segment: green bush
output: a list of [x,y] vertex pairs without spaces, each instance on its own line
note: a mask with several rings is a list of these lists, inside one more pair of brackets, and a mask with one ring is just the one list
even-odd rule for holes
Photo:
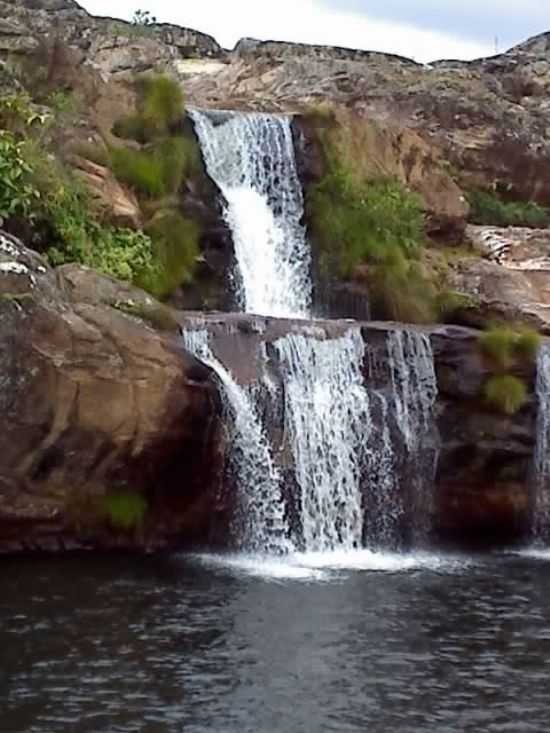
[[195,223],[186,219],[176,211],[168,209],[157,213],[147,227],[146,232],[154,244],[155,259],[158,264],[156,271],[145,271],[137,281],[142,287],[158,297],[164,297],[168,295],[184,282],[189,282],[192,278],[199,252],[199,232]]
[[147,500],[141,495],[128,492],[114,492],[105,496],[102,502],[102,508],[104,514],[113,528],[122,531],[130,531],[139,528],[143,523],[148,507]]
[[500,412],[509,415],[513,415],[519,411],[527,402],[527,389],[524,383],[519,379],[511,375],[497,375],[492,377],[486,382],[484,390],[485,398],[489,405]]
[[310,211],[317,241],[321,243],[325,257],[337,266],[341,275],[349,276],[357,265],[368,260],[382,262],[397,250],[409,258],[417,257],[423,243],[423,216],[417,197],[407,192],[398,182],[390,180],[371,181],[360,184],[356,183],[351,175],[340,169],[336,169],[323,178],[312,192],[310,199]]
[[515,350],[518,355],[529,362],[535,362],[541,342],[541,336],[536,332],[529,329],[524,329],[518,333],[515,345]]
[[184,114],[184,99],[182,90],[178,81],[165,75],[145,75],[138,80],[138,112],[150,128],[158,135],[165,135],[171,127],[181,122]]
[[139,194],[153,198],[164,195],[163,173],[160,163],[150,152],[120,147],[112,149],[110,154],[113,173],[119,181],[129,186]]
[[17,140],[13,134],[5,130],[0,130],[0,217],[3,221],[14,216],[31,217],[39,202],[40,192],[34,184],[33,179],[34,171],[32,165],[27,156],[27,149],[25,143]]
[[116,122],[113,128],[114,134],[121,138],[134,140],[142,144],[146,143],[158,138],[167,136],[173,128],[180,127],[184,116],[184,100],[183,93],[179,84],[176,80],[164,75],[147,75],[140,77],[136,82],[137,98],[135,113],[121,118]]
[[514,363],[514,353],[517,336],[515,332],[509,328],[502,327],[498,328],[493,328],[480,335],[478,343],[483,354],[489,358],[497,368],[506,370],[512,367]]
[[386,318],[422,321],[433,320],[435,290],[418,260],[424,243],[423,216],[418,197],[406,191],[396,180],[359,181],[351,170],[345,170],[342,164],[329,157],[331,169],[311,191],[308,197],[308,214],[319,251],[319,260],[323,274],[349,278],[362,266],[375,307],[380,316]]
[[77,262],[119,279],[134,282],[145,273],[152,273],[156,271],[152,241],[142,232],[102,225],[97,219],[82,187],[60,163],[45,156],[34,148],[28,146],[27,153],[32,162],[33,182],[39,194],[33,208],[33,215],[38,225],[47,228],[50,245],[46,252],[50,262],[55,266],[71,262]]
[[177,193],[182,184],[184,176],[192,170],[195,164],[195,153],[194,146],[188,141],[183,138],[174,137],[161,139],[150,147],[144,150],[138,150],[122,147],[112,148],[111,153],[111,163],[113,172],[117,179],[130,187],[138,193],[151,199],[155,199]]
[[550,226],[550,209],[544,208],[533,202],[511,201],[504,201],[492,192],[478,190],[469,193],[468,198],[471,208],[470,219],[474,224],[505,227],[512,226],[521,226],[535,228],[544,228]]
[[494,327],[482,334],[479,338],[479,345],[482,353],[492,361],[495,368],[502,371],[508,370],[518,361],[534,362],[540,343],[540,336],[535,332],[529,329],[515,330],[509,327]]

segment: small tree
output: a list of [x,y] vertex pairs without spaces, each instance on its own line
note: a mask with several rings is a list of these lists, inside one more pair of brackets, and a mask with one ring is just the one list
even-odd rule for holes
[[150,26],[156,24],[157,20],[156,16],[153,16],[149,10],[145,10],[137,9],[134,13],[132,20],[132,24],[136,26]]

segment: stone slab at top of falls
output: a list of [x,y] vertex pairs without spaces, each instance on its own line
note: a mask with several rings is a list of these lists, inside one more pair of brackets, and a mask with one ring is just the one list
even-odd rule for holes
[[367,359],[371,358],[378,343],[383,344],[385,350],[387,333],[408,331],[426,334],[433,338],[434,355],[442,348],[442,341],[456,343],[462,341],[475,342],[478,333],[472,329],[454,326],[441,325],[423,326],[390,322],[339,320],[311,320],[262,316],[243,313],[202,313],[180,311],[179,321],[182,328],[191,330],[204,329],[210,333],[210,346],[217,359],[230,369],[241,384],[252,383],[257,379],[263,353],[260,348],[262,344],[271,344],[290,333],[299,334],[321,339],[334,339],[342,337],[351,329],[360,329],[365,339],[373,348]]

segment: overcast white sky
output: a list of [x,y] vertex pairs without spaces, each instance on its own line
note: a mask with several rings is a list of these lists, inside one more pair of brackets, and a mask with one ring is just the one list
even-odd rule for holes
[[397,53],[423,62],[444,58],[458,58],[467,59],[493,54],[498,38],[498,49],[502,51],[530,36],[550,30],[550,0],[214,0],[79,0],[90,13],[129,19],[138,7],[149,10],[162,22],[171,22],[212,34],[225,48],[232,48],[239,38],[244,37],[337,45]]

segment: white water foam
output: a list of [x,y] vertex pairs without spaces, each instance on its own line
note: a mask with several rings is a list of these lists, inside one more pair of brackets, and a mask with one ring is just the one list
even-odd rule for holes
[[362,544],[363,514],[360,485],[362,472],[363,448],[367,445],[370,426],[369,400],[361,371],[365,348],[359,329],[351,329],[342,339],[320,340],[297,334],[290,334],[274,343],[281,365],[285,389],[285,430],[288,434],[293,457],[295,474],[300,491],[301,517],[303,544],[307,551],[328,551],[359,548]]
[[263,555],[240,554],[236,555],[212,554],[195,555],[194,559],[203,565],[228,570],[235,573],[256,577],[269,581],[298,581],[331,582],[338,581],[353,572],[386,573],[406,573],[417,571],[454,573],[463,571],[472,565],[472,560],[461,556],[441,555],[426,553],[413,553],[407,554],[378,552],[365,549],[352,551],[341,550],[330,552],[308,553],[295,553],[279,558]]
[[273,460],[270,447],[252,397],[244,388],[237,383],[231,374],[216,358],[210,349],[208,332],[204,330],[183,331],[183,341],[186,349],[216,372],[223,386],[223,393],[232,412],[231,457],[237,477],[240,506],[240,541],[243,549],[279,555],[287,553],[294,548],[288,537],[289,533],[284,514],[284,506],[281,493],[281,476]]
[[282,317],[306,318],[310,312],[312,289],[310,274],[310,253],[303,224],[304,202],[296,165],[290,117],[261,114],[217,113],[190,110],[209,176],[216,182],[225,199],[225,219],[232,233],[238,270],[237,275],[240,306],[245,312]]

